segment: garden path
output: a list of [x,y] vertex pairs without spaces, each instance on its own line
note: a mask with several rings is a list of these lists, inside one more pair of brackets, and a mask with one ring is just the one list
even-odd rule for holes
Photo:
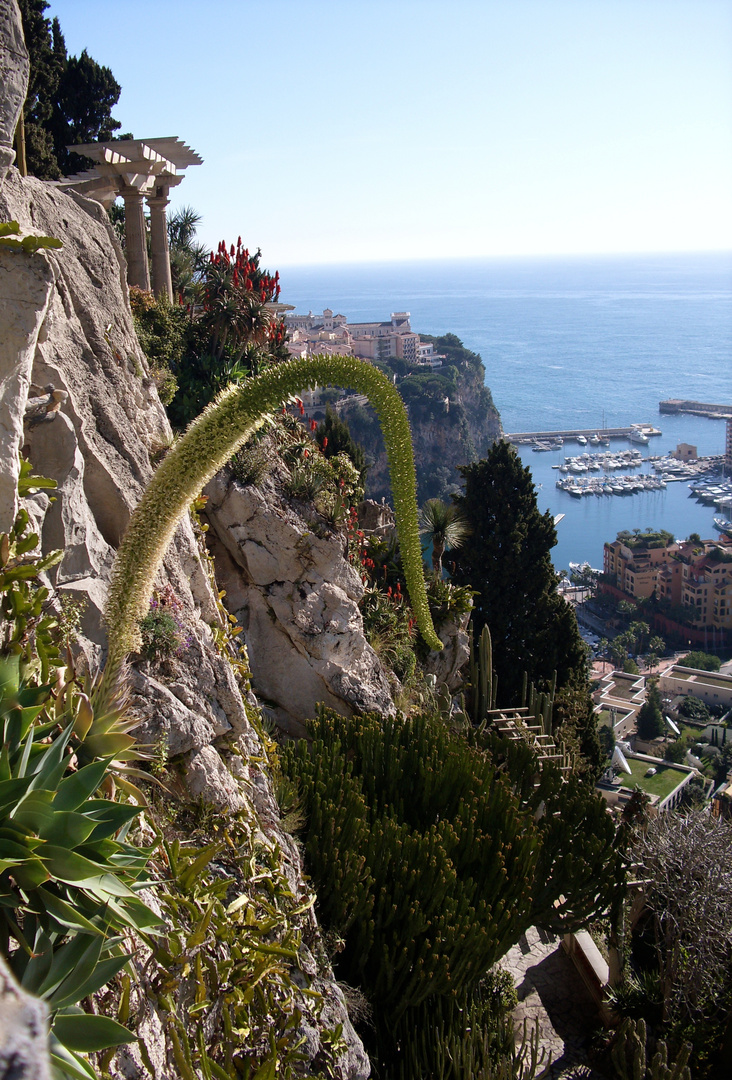
[[592,1032],[601,1026],[597,1008],[572,961],[561,946],[560,938],[534,927],[528,930],[502,960],[500,965],[511,972],[520,1002],[512,1015],[519,1034],[526,1018],[529,1033],[537,1021],[539,1026],[540,1047],[551,1056],[551,1064],[538,1075],[553,1080],[603,1080],[603,1076],[589,1065],[587,1052]]

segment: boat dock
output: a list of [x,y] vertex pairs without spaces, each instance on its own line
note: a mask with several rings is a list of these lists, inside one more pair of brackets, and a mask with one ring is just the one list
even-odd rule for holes
[[572,429],[548,431],[531,431],[505,434],[504,438],[509,442],[519,445],[526,445],[536,442],[551,442],[560,439],[568,439],[578,441],[582,439],[589,440],[597,436],[601,439],[628,439],[641,433],[648,437],[659,436],[663,433],[658,429],[649,424],[637,424],[627,427],[615,428]]
[[681,413],[720,419],[732,419],[732,404],[728,405],[704,403],[693,401],[677,399],[668,399],[659,403],[659,412],[669,414],[677,414]]

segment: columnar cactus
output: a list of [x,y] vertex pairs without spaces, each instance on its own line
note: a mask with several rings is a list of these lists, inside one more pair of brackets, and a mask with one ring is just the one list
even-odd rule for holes
[[134,513],[113,567],[106,617],[109,630],[109,649],[105,677],[107,687],[115,682],[127,654],[139,646],[138,622],[145,614],[155,578],[179,520],[206,483],[227,462],[235,451],[266,421],[268,414],[306,387],[333,382],[351,387],[368,396],[380,419],[386,445],[405,576],[418,627],[430,648],[438,650],[443,647],[436,635],[429,610],[424,581],[418,528],[415,472],[407,413],[398,392],[385,376],[364,361],[347,356],[318,356],[285,362],[252,379],[227,389],[193,422],[156,471]]

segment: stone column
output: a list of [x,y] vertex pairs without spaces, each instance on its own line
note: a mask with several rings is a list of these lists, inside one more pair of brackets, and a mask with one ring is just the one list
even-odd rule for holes
[[147,242],[143,206],[143,194],[135,187],[125,184],[121,189],[120,194],[124,201],[125,209],[125,235],[127,266],[127,281],[130,286],[135,285],[145,291],[150,291],[150,279],[147,252]]
[[166,208],[169,203],[167,184],[156,186],[154,195],[147,196],[147,203],[150,210],[150,216],[152,279],[153,291],[157,297],[165,296],[172,302],[173,296],[166,214]]

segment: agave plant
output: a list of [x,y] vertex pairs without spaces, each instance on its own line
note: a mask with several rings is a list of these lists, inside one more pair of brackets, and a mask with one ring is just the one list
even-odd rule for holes
[[[0,535],[0,811],[0,950],[23,988],[47,1001],[51,1015],[50,1051],[56,1075],[88,1080],[97,1076],[82,1054],[134,1040],[135,1035],[112,1019],[82,1012],[77,1003],[106,984],[129,961],[120,936],[128,930],[153,932],[158,920],[139,898],[150,852],[127,843],[127,832],[140,808],[99,797],[100,788],[110,781],[113,760],[131,758],[133,741],[118,702],[97,714],[71,668],[60,656],[61,630],[48,608],[49,590],[38,581],[39,574],[62,556],[59,551],[42,558],[32,556],[39,538],[28,530],[28,513],[22,508],[9,534]],[[18,490],[53,486],[53,482],[30,476],[30,467],[23,462]],[[134,789],[128,779],[120,779],[120,783]]]

